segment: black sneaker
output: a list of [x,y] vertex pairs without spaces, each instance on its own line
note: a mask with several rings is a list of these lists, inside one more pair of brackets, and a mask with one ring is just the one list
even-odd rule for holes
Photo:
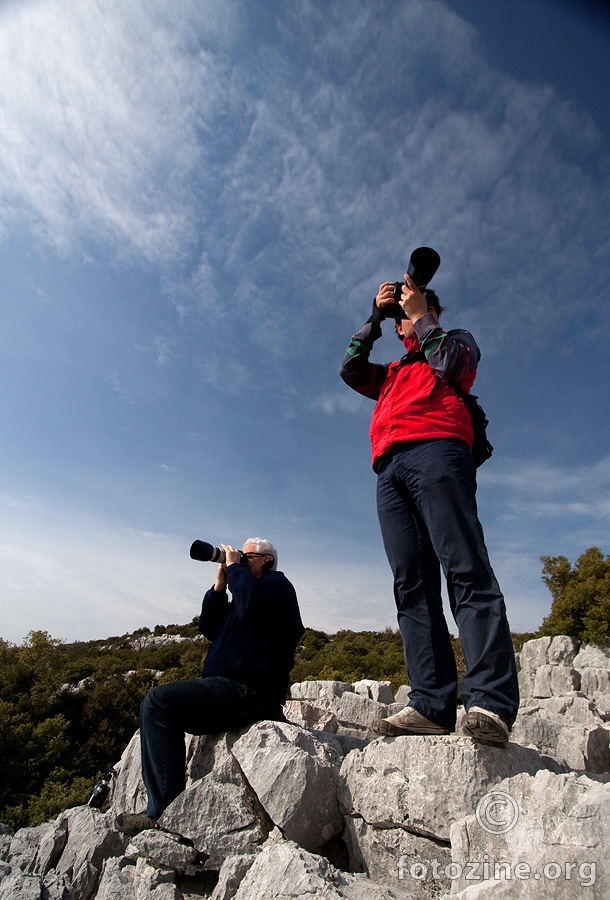
[[138,814],[124,813],[120,813],[115,820],[115,826],[118,831],[128,836],[133,837],[146,830],[158,828],[157,821],[143,813]]

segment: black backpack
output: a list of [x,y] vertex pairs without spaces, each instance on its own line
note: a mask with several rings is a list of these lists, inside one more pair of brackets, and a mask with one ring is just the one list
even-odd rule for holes
[[486,431],[489,421],[484,410],[478,402],[478,397],[468,392],[464,391],[459,382],[454,381],[448,382],[464,402],[470,414],[472,422],[474,439],[471,450],[476,468],[480,467],[483,463],[491,457],[494,449],[487,437]]
[[[473,445],[471,449],[475,466],[479,467],[491,457],[494,449],[487,437],[487,428],[489,421],[482,407],[478,402],[478,397],[464,390],[458,381],[447,381],[464,402],[470,414],[473,428]],[[409,364],[418,361],[427,361],[423,351],[411,351],[401,358],[401,365]]]

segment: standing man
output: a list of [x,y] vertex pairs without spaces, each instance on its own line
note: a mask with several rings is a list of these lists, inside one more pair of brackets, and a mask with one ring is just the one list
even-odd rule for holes
[[373,728],[384,735],[446,734],[456,729],[457,669],[442,605],[440,566],[445,576],[451,609],[458,628],[467,670],[459,689],[467,711],[461,722],[464,733],[483,742],[505,746],[518,709],[518,687],[514,653],[502,595],[489,561],[476,506],[476,471],[471,452],[473,433],[469,411],[450,383],[457,380],[467,392],[474,382],[480,352],[472,336],[466,331],[444,332],[438,322],[442,308],[434,291],[421,292],[407,274],[399,303],[406,317],[396,319],[396,331],[408,353],[399,361],[384,366],[368,361],[375,340],[380,337],[385,308],[395,308],[394,283],[382,283],[369,320],[351,340],[339,374],[351,388],[376,401],[370,429],[374,469],[377,474],[377,509],[385,549],[393,574],[398,623],[404,645],[410,689],[409,705],[396,715],[375,721]]
[[198,628],[211,642],[204,664],[201,678],[160,685],[151,690],[141,705],[140,718],[142,773],[148,797],[146,814],[121,813],[117,818],[116,827],[130,836],[154,827],[163,810],[185,789],[185,733],[198,735],[236,730],[262,719],[285,721],[283,710],[296,647],[304,632],[294,587],[277,568],[277,552],[271,543],[260,538],[250,538],[241,551],[229,545],[221,545],[226,555],[225,563],[219,566],[215,583],[204,596]]

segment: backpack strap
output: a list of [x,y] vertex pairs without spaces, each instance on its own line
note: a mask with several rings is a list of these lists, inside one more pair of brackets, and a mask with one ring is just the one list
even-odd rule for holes
[[427,362],[425,354],[422,350],[411,350],[402,357],[399,363],[399,367],[420,361]]
[[[478,402],[478,397],[464,390],[460,381],[446,381],[464,403],[470,415],[472,421],[474,442],[472,448],[472,453],[477,468],[492,456],[493,448],[487,437],[486,428],[489,423],[486,414]],[[427,362],[425,355],[422,350],[409,352],[402,357],[398,365],[403,366],[419,361]],[[439,381],[445,380],[437,376]]]

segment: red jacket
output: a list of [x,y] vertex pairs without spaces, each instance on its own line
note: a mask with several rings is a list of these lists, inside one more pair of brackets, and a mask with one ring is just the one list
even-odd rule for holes
[[370,426],[372,446],[373,468],[377,468],[380,458],[398,444],[413,441],[447,438],[457,438],[472,446],[473,434],[470,415],[464,403],[449,382],[458,381],[467,392],[474,382],[480,352],[472,336],[466,331],[443,332],[432,315],[425,315],[414,324],[416,334],[404,342],[407,350],[411,352],[422,350],[427,361],[406,362],[409,354],[400,361],[385,365],[369,363],[369,357],[374,341],[382,334],[378,322],[369,322],[353,337],[341,367],[341,376],[353,389],[377,401]]

